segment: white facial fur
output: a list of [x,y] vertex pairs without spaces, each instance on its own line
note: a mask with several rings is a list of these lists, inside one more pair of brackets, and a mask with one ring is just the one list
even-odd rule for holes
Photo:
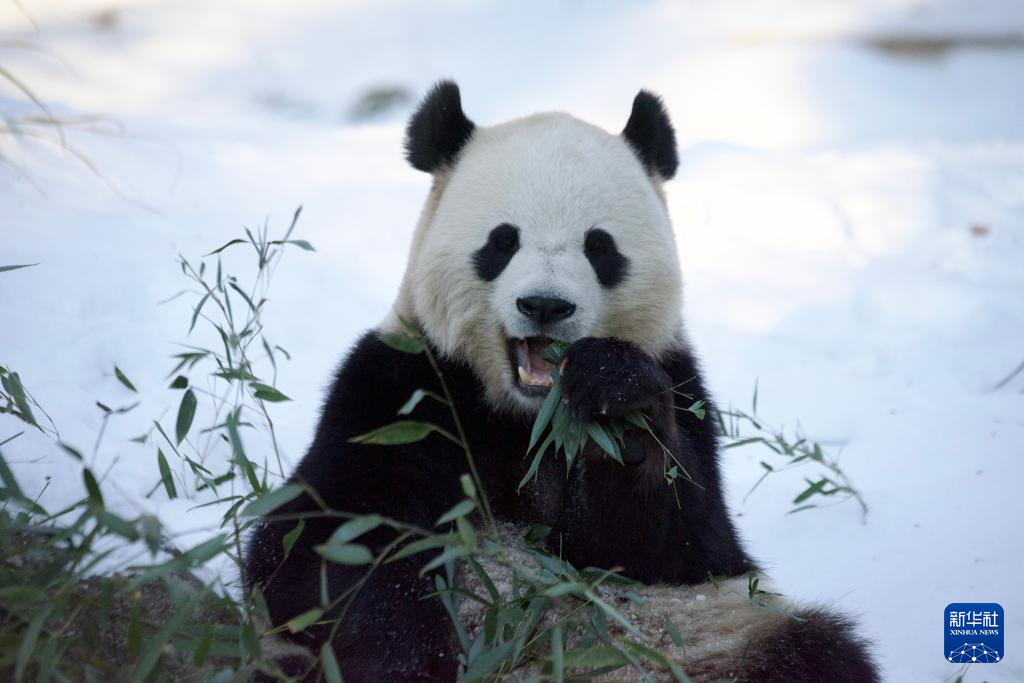
[[[497,407],[534,413],[541,399],[524,395],[514,383],[508,352],[508,338],[541,334],[516,308],[517,298],[545,294],[575,303],[575,314],[544,331],[544,335],[570,341],[587,336],[611,336],[632,341],[656,357],[683,344],[681,324],[681,280],[672,229],[657,179],[648,175],[625,140],[565,114],[547,112],[492,127],[477,127],[454,168],[438,173],[415,233],[408,266],[393,313],[416,321],[443,355],[468,362],[485,386],[488,400]],[[593,226],[607,231],[629,263],[626,277],[613,288],[602,287],[584,252],[584,233]],[[520,247],[504,270],[492,283],[479,278],[472,255],[486,244],[490,231],[503,222],[519,228]],[[395,326],[394,314],[383,326]]]

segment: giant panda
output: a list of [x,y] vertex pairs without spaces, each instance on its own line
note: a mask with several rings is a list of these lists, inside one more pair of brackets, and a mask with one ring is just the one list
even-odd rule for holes
[[[785,618],[748,610],[745,576],[758,568],[739,540],[724,499],[713,420],[697,420],[675,400],[674,386],[712,405],[681,317],[681,272],[662,187],[679,165],[674,130],[659,97],[641,90],[621,134],[613,134],[563,113],[543,113],[489,127],[476,126],[463,112],[458,85],[444,80],[431,89],[409,122],[405,140],[408,163],[434,178],[414,236],[398,298],[384,321],[360,339],[340,366],[323,407],[314,440],[291,478],[316,490],[282,505],[257,526],[246,548],[245,586],[262,591],[274,627],[321,604],[321,591],[336,597],[364,576],[365,568],[324,563],[313,549],[332,534],[338,520],[317,515],[323,506],[356,514],[379,513],[426,529],[463,496],[459,480],[467,465],[462,449],[437,433],[403,447],[354,443],[349,439],[395,421],[397,411],[417,388],[438,389],[438,378],[426,355],[399,352],[380,339],[409,320],[422,331],[448,384],[495,515],[506,524],[546,523],[562,557],[577,567],[621,568],[622,574],[650,585],[663,613],[667,608],[693,645],[684,665],[695,680],[780,681],[875,681],[878,675],[870,653],[849,619],[828,609],[795,610]],[[321,623],[291,637],[293,646],[317,653],[328,639],[346,682],[454,681],[459,669],[451,621],[437,598],[432,576],[419,576],[423,555],[379,566],[358,593],[336,630]],[[639,409],[650,417],[655,436],[627,436],[622,463],[586,451],[566,474],[565,464],[546,456],[534,483],[519,492],[532,422],[552,382],[552,366],[542,352],[550,339],[571,342],[561,368],[560,385],[574,415],[586,421],[607,420]],[[455,429],[448,409],[435,401],[421,401],[412,417]],[[665,484],[662,444],[685,469],[693,482]],[[287,557],[281,543],[303,512],[311,515]],[[359,540],[379,550],[395,537],[381,527]],[[298,674],[315,681],[320,673],[296,664],[301,658],[284,656]]]

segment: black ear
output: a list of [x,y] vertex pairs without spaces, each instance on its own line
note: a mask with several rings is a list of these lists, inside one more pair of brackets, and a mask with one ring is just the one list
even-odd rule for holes
[[666,112],[662,101],[658,96],[642,89],[634,99],[631,114],[622,134],[625,139],[632,147],[649,174],[657,174],[666,180],[673,177],[678,167],[678,159],[674,129]]
[[405,145],[407,159],[414,168],[427,172],[432,172],[454,161],[460,151],[472,135],[475,125],[463,114],[459,86],[451,81],[441,80],[431,89],[410,120],[406,130]]

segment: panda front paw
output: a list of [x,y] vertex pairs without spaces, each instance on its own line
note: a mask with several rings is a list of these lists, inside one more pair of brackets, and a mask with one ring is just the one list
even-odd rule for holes
[[619,339],[586,337],[578,340],[570,346],[565,356],[561,378],[562,390],[572,412],[578,419],[589,422],[625,416],[636,411],[648,412],[649,416],[664,414],[664,406],[672,404],[670,376],[655,360],[633,343]]

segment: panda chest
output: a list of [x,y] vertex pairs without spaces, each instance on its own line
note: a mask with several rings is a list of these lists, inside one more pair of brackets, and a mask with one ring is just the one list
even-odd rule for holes
[[528,434],[518,429],[509,431],[493,430],[481,441],[480,447],[474,449],[474,455],[480,454],[478,458],[481,473],[495,512],[503,521],[530,524],[538,523],[556,525],[564,509],[569,483],[564,459],[555,457],[550,451],[542,458],[535,477],[523,482],[535,453],[528,453]]
[[536,523],[557,526],[565,506],[569,482],[564,463],[549,454],[542,461],[535,478],[518,490],[518,511],[516,521],[532,524]]

